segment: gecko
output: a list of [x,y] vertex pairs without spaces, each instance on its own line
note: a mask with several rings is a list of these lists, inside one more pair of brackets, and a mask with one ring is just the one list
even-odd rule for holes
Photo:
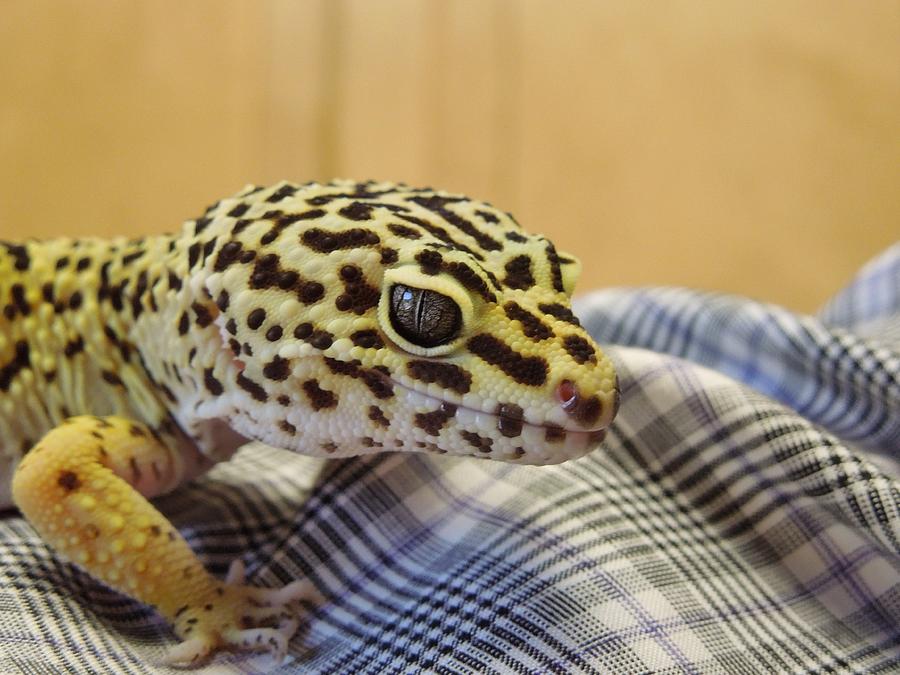
[[131,239],[59,239],[0,243],[0,507],[16,506],[50,549],[113,588],[156,609],[181,640],[167,651],[166,663],[197,663],[221,649],[269,651],[280,660],[299,625],[294,607],[306,590],[302,579],[277,589],[248,586],[239,561],[222,581],[206,571],[183,537],[149,501],[195,478],[251,441],[319,457],[344,457],[390,451],[408,451],[499,460],[524,465],[553,464],[582,456],[601,445],[619,406],[618,381],[611,361],[580,325],[569,304],[581,264],[544,237],[526,233],[509,213],[460,195],[398,183],[340,181],[248,187],[216,202],[173,234]]

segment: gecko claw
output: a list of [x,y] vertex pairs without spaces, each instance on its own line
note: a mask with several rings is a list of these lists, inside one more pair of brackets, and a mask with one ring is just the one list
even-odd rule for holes
[[224,584],[210,589],[206,597],[191,603],[191,607],[202,607],[200,611],[185,610],[176,620],[176,631],[184,638],[190,633],[190,638],[170,649],[162,661],[166,664],[195,664],[221,646],[241,651],[269,651],[277,662],[281,662],[287,654],[288,644],[300,625],[295,615],[297,607],[293,604],[310,593],[311,583],[297,580],[281,588],[259,588],[245,585],[247,569],[239,559],[230,565]]

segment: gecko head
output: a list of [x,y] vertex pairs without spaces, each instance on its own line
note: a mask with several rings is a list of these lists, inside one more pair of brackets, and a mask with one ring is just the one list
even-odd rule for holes
[[580,267],[574,258],[558,252],[546,238],[526,234],[507,213],[463,197],[398,184],[338,182],[323,185],[282,183],[266,189],[250,188],[216,205],[206,216],[217,241],[201,264],[202,285],[217,305],[215,363],[204,371],[219,385],[207,405],[244,436],[309,455],[343,456],[388,450],[406,450],[481,457],[533,464],[555,463],[583,455],[600,444],[619,404],[614,366],[573,316],[568,302]]

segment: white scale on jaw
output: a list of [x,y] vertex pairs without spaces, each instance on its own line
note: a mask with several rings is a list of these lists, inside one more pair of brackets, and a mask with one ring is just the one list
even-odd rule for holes
[[[522,420],[521,425],[521,434],[514,439],[496,439],[494,443],[508,443],[509,448],[484,452],[474,451],[468,454],[474,457],[496,459],[500,457],[525,464],[546,462],[550,453],[542,454],[529,451],[529,447],[538,447],[544,445],[548,428],[552,431],[561,431],[564,435],[559,441],[553,444],[553,456],[564,456],[568,459],[573,459],[583,455],[599,443],[602,438],[598,434],[604,433],[602,428],[591,430],[574,430],[557,427],[549,427]],[[405,394],[407,407],[414,413],[426,413],[438,410],[449,404],[455,409],[452,417],[463,428],[486,434],[496,433],[501,417],[495,413],[450,402],[410,388],[392,378],[387,378]],[[524,454],[516,452],[516,448],[523,448]],[[452,428],[448,427],[452,434]]]

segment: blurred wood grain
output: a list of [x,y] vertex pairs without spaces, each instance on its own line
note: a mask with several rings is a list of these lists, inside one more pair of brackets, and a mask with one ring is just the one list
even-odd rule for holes
[[544,232],[586,263],[580,289],[611,285],[668,284],[732,291],[812,312],[864,262],[900,236],[900,3],[880,1],[701,2],[501,0],[310,0],[154,2],[1,0],[0,30],[0,237],[151,233],[170,229],[246,183],[336,177],[379,178],[440,186],[489,200],[513,212],[528,229]]

